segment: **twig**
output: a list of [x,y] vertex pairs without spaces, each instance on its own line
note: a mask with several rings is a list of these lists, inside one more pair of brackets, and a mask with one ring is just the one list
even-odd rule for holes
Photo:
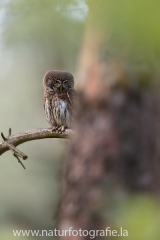
[[18,161],[22,166],[25,170],[25,166],[24,165],[19,158],[20,157],[24,160],[25,160],[29,157],[28,156],[16,148],[13,144],[9,143],[11,135],[11,128],[9,128],[9,133],[7,139],[1,131],[1,135],[4,140],[4,141],[8,147],[11,151],[14,157],[16,157]]
[[19,160],[18,161],[23,167],[25,170],[25,166],[24,165],[19,158],[19,157],[23,159],[24,160],[28,158],[28,156],[15,147],[25,142],[39,139],[50,138],[70,138],[74,134],[73,130],[69,129],[66,129],[64,133],[62,133],[52,132],[52,129],[42,129],[44,128],[38,129],[34,129],[19,133],[15,135],[11,135],[11,128],[9,128],[9,134],[7,138],[5,137],[3,133],[1,133],[1,135],[3,139],[4,140],[0,142],[0,155],[9,150],[13,153],[14,157],[15,157]]
[[18,161],[22,166],[25,170],[26,169],[24,165],[18,157],[19,156],[17,156],[13,154],[18,160]]

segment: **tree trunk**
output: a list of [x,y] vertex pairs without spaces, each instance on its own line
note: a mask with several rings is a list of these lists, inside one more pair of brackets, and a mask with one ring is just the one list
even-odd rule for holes
[[[120,61],[112,61],[102,60],[99,56],[104,47],[103,37],[99,31],[94,29],[88,24],[85,37],[80,60],[78,75],[78,85],[79,91],[78,112],[75,127],[76,134],[72,140],[70,149],[65,164],[65,186],[59,211],[59,228],[65,230],[71,227],[76,230],[80,229],[85,230],[97,230],[106,229],[107,226],[113,226],[114,222],[110,218],[108,214],[124,197],[136,193],[158,193],[160,189],[159,164],[160,166],[160,137],[159,122],[160,112],[158,95],[155,90],[147,88],[133,87],[129,83],[133,76],[133,72],[128,71]],[[67,239],[90,239],[90,236],[81,236],[80,231],[78,236],[71,236],[67,235]],[[147,76],[142,73],[136,75],[138,80]],[[96,236],[95,239],[100,239],[100,236]],[[95,33],[99,32],[98,37]]]

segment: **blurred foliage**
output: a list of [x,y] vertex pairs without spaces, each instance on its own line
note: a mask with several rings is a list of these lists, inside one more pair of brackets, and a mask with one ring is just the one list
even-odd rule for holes
[[146,76],[149,73],[151,75],[153,80],[159,73],[160,53],[160,17],[159,11],[160,7],[160,2],[157,0],[154,1],[150,0],[138,0],[132,1],[124,0],[120,1],[114,0],[112,1],[108,0],[104,0],[96,1],[88,0],[89,7],[90,11],[90,20],[95,29],[100,30],[101,28],[101,32],[103,40],[103,46],[100,53],[100,58],[107,60],[114,59],[126,62],[124,63],[131,67],[132,73],[141,69]]
[[[1,49],[0,62],[1,67],[0,76],[0,108],[1,114],[0,129],[6,136],[8,133],[8,128],[12,127],[12,134],[24,131],[29,129],[43,127],[48,127],[45,117],[43,103],[44,105],[43,87],[42,80],[46,71],[50,69],[63,69],[74,73],[78,58],[78,54],[82,43],[83,34],[87,9],[84,1],[72,0],[44,0],[40,1],[34,0],[0,0],[0,51]],[[20,166],[10,152],[8,152],[1,156],[0,179],[0,239],[12,238],[12,229],[51,229],[54,227],[59,197],[61,190],[62,166],[68,143],[68,140],[47,139],[39,141],[32,141],[19,146],[19,149],[26,153],[29,157],[24,163],[26,167],[25,172]]]
[[[4,29],[3,33],[7,47],[12,47],[25,48],[25,54],[33,54],[39,58],[43,61],[48,61],[48,59],[54,63],[54,68],[70,68],[73,72],[75,65],[76,61],[76,57],[78,53],[79,47],[81,43],[82,33],[84,25],[83,10],[79,5],[79,1],[75,0],[66,0],[68,1],[60,0],[46,0],[48,1],[42,0],[41,2],[36,0],[17,0],[15,1],[10,1],[6,3],[5,8]],[[36,65],[36,61],[34,61],[34,65]],[[77,17],[80,15],[82,17]]]
[[[116,206],[115,216],[116,216],[114,220],[116,222],[119,230],[121,226],[124,230],[128,229],[128,235],[127,239],[132,240],[149,240],[153,238],[153,239],[158,240],[160,235],[159,223],[160,219],[160,210],[158,202],[152,197],[147,195],[141,195],[137,196],[131,195],[129,198]],[[123,237],[119,239],[124,239],[127,237]]]

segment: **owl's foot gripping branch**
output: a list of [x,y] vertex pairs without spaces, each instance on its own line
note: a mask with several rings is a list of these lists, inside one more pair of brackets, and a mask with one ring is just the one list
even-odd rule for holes
[[1,133],[1,135],[3,139],[4,140],[0,142],[0,155],[9,150],[13,153],[13,156],[17,158],[19,163],[21,164],[24,169],[25,169],[25,167],[23,163],[22,163],[20,159],[21,157],[24,161],[25,160],[29,157],[15,147],[25,142],[35,140],[47,138],[70,138],[73,136],[74,132],[74,131],[70,129],[66,129],[65,132],[61,133],[53,132],[52,129],[48,128],[43,128],[28,130],[24,132],[13,135],[11,135],[11,128],[9,128],[9,132],[8,137],[5,137],[3,133]]

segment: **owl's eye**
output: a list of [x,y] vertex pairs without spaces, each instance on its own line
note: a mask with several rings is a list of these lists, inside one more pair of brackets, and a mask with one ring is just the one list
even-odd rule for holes
[[54,82],[55,85],[58,85],[59,83],[56,79]]
[[65,81],[64,84],[66,86],[68,86],[68,81]]

